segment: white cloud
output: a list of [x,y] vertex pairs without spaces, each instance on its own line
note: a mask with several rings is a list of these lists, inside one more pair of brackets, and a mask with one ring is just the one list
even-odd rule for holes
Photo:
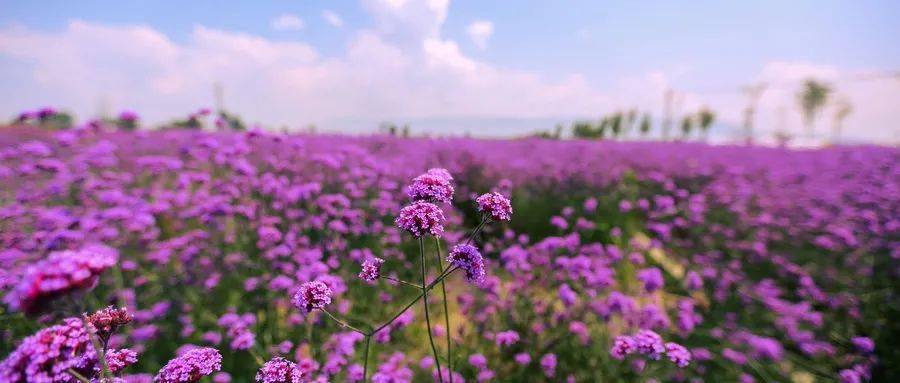
[[322,15],[323,19],[329,24],[335,27],[339,28],[344,25],[343,19],[339,15],[334,12],[330,10],[323,10]]
[[[513,118],[540,121],[565,121],[633,107],[650,112],[658,119],[662,106],[662,94],[680,72],[652,72],[625,77],[602,91],[578,73],[550,79],[529,71],[498,67],[467,55],[458,43],[440,34],[447,12],[447,1],[364,0],[364,5],[374,19],[374,28],[354,32],[343,53],[324,57],[307,43],[275,41],[259,36],[196,26],[185,40],[177,41],[149,26],[111,26],[72,20],[64,30],[49,32],[21,27],[0,28],[0,84],[8,91],[0,93],[0,119],[16,115],[21,110],[47,105],[67,108],[83,119],[94,116],[102,104],[109,104],[111,113],[128,107],[140,111],[145,122],[163,122],[211,104],[213,83],[223,84],[225,106],[252,121],[274,126],[300,127],[313,122],[326,129],[374,129],[379,121],[467,120]],[[855,73],[813,64],[771,62],[760,70],[759,80],[787,82],[813,75],[834,82],[836,90],[856,107],[846,123],[848,136],[876,140],[897,140],[891,123],[900,117],[893,100],[900,99],[900,81],[850,82],[839,80]],[[697,92],[683,93],[678,114],[706,104],[717,111],[723,125],[739,127],[745,98],[737,91],[725,94]],[[767,92],[761,100],[757,118],[760,133],[769,134],[778,124],[779,107],[788,111],[788,130],[801,131],[793,88],[785,85],[784,90]],[[496,135],[489,124],[469,123],[484,128],[472,134]],[[827,109],[822,115],[820,132],[830,129]],[[509,134],[525,134],[535,127],[523,123],[520,131],[504,130]]]
[[291,14],[282,14],[273,19],[270,24],[273,29],[280,31],[295,31],[303,29],[305,25],[304,21],[299,17],[295,15]]
[[492,22],[483,20],[478,20],[469,24],[466,30],[467,33],[474,44],[481,49],[486,49],[489,38],[492,36],[494,30],[494,26]]

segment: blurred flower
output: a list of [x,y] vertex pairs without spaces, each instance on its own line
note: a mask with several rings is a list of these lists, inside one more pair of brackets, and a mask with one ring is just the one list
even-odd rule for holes
[[222,357],[218,350],[211,348],[192,348],[175,358],[169,361],[158,373],[154,380],[159,383],[190,383],[197,382],[203,377],[211,374],[221,369],[221,365]]

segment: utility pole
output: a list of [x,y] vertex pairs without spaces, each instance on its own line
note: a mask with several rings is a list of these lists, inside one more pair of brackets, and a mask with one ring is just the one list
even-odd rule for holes
[[766,83],[760,82],[743,88],[744,93],[748,96],[748,103],[744,110],[744,131],[745,141],[748,145],[753,143],[753,130],[754,118],[758,102],[766,88]]

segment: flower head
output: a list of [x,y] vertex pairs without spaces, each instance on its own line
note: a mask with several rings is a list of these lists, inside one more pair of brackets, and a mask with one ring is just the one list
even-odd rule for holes
[[303,373],[296,364],[281,357],[275,357],[264,364],[257,373],[255,378],[257,383],[302,383]]
[[434,201],[448,203],[452,201],[454,190],[450,179],[436,172],[434,173],[426,173],[419,176],[414,179],[412,184],[408,188],[407,193],[412,200],[417,201],[421,200],[428,201]]
[[634,353],[637,349],[637,344],[633,337],[625,335],[621,335],[615,337],[613,346],[610,351],[612,357],[619,360],[624,359],[628,355]]
[[222,357],[218,350],[211,348],[194,348],[185,352],[179,356],[171,360],[159,371],[154,380],[158,383],[191,383],[199,381],[203,376],[207,376],[221,369],[221,365]]
[[491,192],[479,196],[476,200],[478,212],[479,211],[486,214],[496,221],[509,221],[513,212],[510,200],[501,194],[496,192]]
[[128,324],[133,320],[133,316],[128,312],[126,308],[117,308],[110,306],[86,317],[88,322],[94,329],[97,335],[102,339],[108,338],[120,326]]
[[440,177],[452,182],[454,179],[448,170],[444,168],[431,168],[425,173],[427,174]]
[[22,382],[75,382],[65,371],[71,369],[87,374],[92,373],[96,358],[96,354],[82,320],[78,318],[67,318],[60,324],[45,328],[24,339],[19,346],[0,363],[0,381],[13,383]]
[[300,286],[295,292],[292,297],[292,303],[305,315],[316,309],[322,309],[331,303],[331,298],[333,293],[331,288],[324,282],[316,280],[316,281],[307,282]]
[[395,221],[398,227],[408,232],[416,237],[420,237],[426,234],[430,234],[436,236],[440,236],[443,232],[443,225],[445,218],[442,210],[435,204],[423,201],[417,201],[401,209],[401,210]]
[[664,284],[664,279],[662,273],[659,268],[651,267],[649,268],[643,269],[637,272],[636,278],[643,283],[644,287],[647,292],[653,292],[661,288]]
[[662,338],[656,332],[649,330],[640,330],[634,335],[637,351],[648,356],[648,357],[657,361],[666,350]]
[[18,310],[27,313],[35,313],[41,311],[45,303],[73,291],[94,288],[102,272],[115,265],[118,260],[118,254],[114,249],[100,245],[92,245],[77,251],[68,250],[51,253],[46,259],[36,262],[28,267],[15,289],[4,297],[4,301],[14,310]]
[[381,275],[381,268],[385,260],[380,258],[372,257],[365,260],[362,265],[362,270],[358,276],[363,280],[371,282],[377,280]]
[[465,271],[467,281],[474,283],[479,283],[483,281],[485,276],[485,270],[483,258],[479,251],[475,246],[467,244],[458,244],[451,249],[447,259],[451,264]]
[[677,366],[682,368],[687,366],[691,360],[691,353],[684,346],[671,342],[665,344],[666,353],[670,361],[676,364]]

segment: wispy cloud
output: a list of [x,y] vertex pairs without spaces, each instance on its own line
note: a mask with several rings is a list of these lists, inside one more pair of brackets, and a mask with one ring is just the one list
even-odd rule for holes
[[304,21],[299,17],[295,15],[291,14],[282,14],[273,19],[270,24],[273,29],[280,31],[295,31],[303,29],[305,25]]
[[335,27],[339,28],[343,26],[344,22],[342,18],[336,13],[330,10],[323,10],[322,15],[323,19],[329,24]]
[[469,24],[466,31],[473,43],[482,50],[486,49],[488,41],[494,32],[494,24],[490,21],[482,20],[478,20]]

